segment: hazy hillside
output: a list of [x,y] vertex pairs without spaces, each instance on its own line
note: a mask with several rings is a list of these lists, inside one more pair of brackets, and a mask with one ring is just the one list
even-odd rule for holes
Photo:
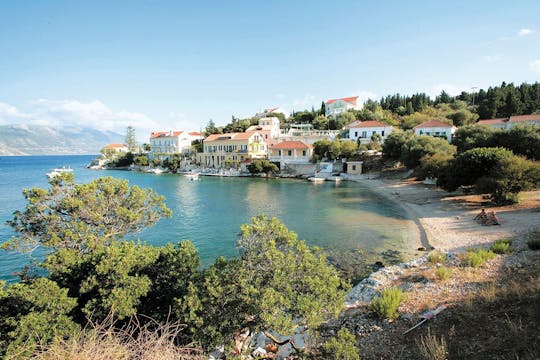
[[73,126],[65,126],[58,128],[47,126],[40,126],[19,124],[17,125],[10,125],[0,126],[0,155],[19,155],[74,154],[97,154],[103,146],[108,143],[119,142],[123,141],[124,136],[111,132],[105,132],[89,128],[85,128]]

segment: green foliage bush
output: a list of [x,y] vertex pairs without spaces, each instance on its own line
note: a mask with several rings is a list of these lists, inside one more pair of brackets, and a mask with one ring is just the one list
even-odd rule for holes
[[422,178],[439,178],[442,174],[446,173],[448,168],[452,166],[454,158],[454,155],[443,154],[435,153],[437,154],[427,155],[423,156],[420,160],[420,164],[417,170],[418,176]]
[[491,173],[493,169],[499,165],[503,159],[510,159],[514,156],[512,152],[503,148],[475,148],[457,155],[456,159],[452,167],[448,169],[444,177],[445,182],[441,184],[446,190],[455,191],[460,185],[474,185],[478,179]]
[[522,191],[531,190],[540,187],[540,162],[531,161],[519,156],[513,156],[501,160],[491,171],[488,175],[478,179],[477,184],[478,191],[492,194],[493,200],[498,204],[510,204],[518,202],[519,199],[518,194]]
[[477,268],[484,264],[485,262],[494,258],[495,254],[491,250],[479,249],[469,250],[464,256],[462,260],[462,265],[465,266]]
[[433,251],[429,253],[428,258],[427,258],[430,263],[435,263],[433,264],[440,263],[445,263],[446,261],[446,254],[439,251]]
[[400,303],[406,300],[407,296],[400,288],[396,287],[392,287],[383,290],[380,296],[373,299],[369,306],[370,310],[374,311],[381,319],[388,319],[392,320],[398,317],[398,310]]
[[437,277],[440,281],[445,281],[449,279],[452,275],[453,273],[453,269],[451,268],[440,266],[442,267],[438,267],[435,271],[435,273]]
[[324,356],[324,359],[345,360],[360,360],[360,356],[356,344],[356,340],[354,335],[350,333],[347,329],[343,328],[338,331],[337,337],[329,339],[322,346],[322,352]]
[[420,165],[420,159],[426,156],[431,156],[436,154],[443,156],[452,157],[456,152],[455,146],[449,144],[448,140],[430,136],[421,136],[413,135],[402,147],[400,160],[409,168],[415,168]]
[[532,250],[540,250],[540,230],[536,229],[529,231],[526,236],[527,242],[528,247]]
[[497,254],[505,254],[510,252],[510,250],[511,240],[507,239],[502,239],[494,242],[490,249],[493,252]]
[[264,173],[268,175],[268,174],[273,173],[278,173],[279,169],[277,165],[273,163],[266,159],[257,159],[259,160],[254,160],[248,165],[247,166],[248,171],[252,174],[257,174]]

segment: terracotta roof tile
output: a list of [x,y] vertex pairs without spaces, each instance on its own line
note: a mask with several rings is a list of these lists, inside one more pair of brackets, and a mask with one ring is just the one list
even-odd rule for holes
[[480,120],[476,123],[480,125],[499,124],[503,124],[508,121],[508,118],[499,118],[495,119],[490,119]]
[[327,101],[326,100],[326,104],[331,104],[338,100],[341,100],[347,102],[356,104],[357,100],[359,96],[352,96],[354,97],[349,97],[337,99],[331,99]]
[[436,120],[431,120],[426,122],[425,122],[414,127],[415,129],[420,128],[427,128],[442,127],[451,128],[455,126]]
[[125,144],[121,144],[113,143],[112,144],[108,144],[103,147],[108,148],[120,148],[127,147],[125,148],[129,147]]
[[540,114],[536,115],[522,115],[512,116],[509,118],[509,122],[521,122],[536,121],[540,121]]
[[248,132],[238,133],[231,133],[217,134],[213,134],[204,139],[205,142],[211,141],[222,140],[230,139],[231,140],[244,140],[248,139],[253,135],[256,133],[260,133],[256,131],[246,131]]
[[312,148],[312,146],[304,143],[300,141],[283,141],[283,142],[273,145],[270,146],[271,149],[305,149]]
[[[152,132],[151,134],[151,138],[166,137],[171,136],[171,133],[170,131],[163,131],[159,132]],[[172,134],[173,137],[177,137],[181,135],[184,131],[174,131]]]
[[372,120],[368,120],[368,121],[357,122],[351,123],[353,124],[348,127],[352,128],[358,128],[377,127],[392,127],[389,124],[378,121]]

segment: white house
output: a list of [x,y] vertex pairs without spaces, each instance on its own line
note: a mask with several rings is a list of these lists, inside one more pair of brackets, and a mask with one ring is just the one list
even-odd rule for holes
[[272,117],[274,113],[275,114],[278,113],[282,113],[286,119],[290,116],[290,115],[288,111],[283,108],[279,107],[273,107],[275,108],[270,108],[262,110],[261,110],[254,116],[259,118]]
[[280,126],[280,122],[279,118],[275,117],[264,117],[259,119],[259,124],[251,126],[245,132],[252,131],[256,131],[263,137],[266,142],[271,139],[275,139],[279,137],[281,133]]
[[160,155],[170,155],[180,153],[187,154],[191,153],[191,145],[194,140],[201,140],[205,137],[199,132],[173,131],[167,132],[152,132],[150,138],[151,153],[153,156]]
[[480,120],[476,123],[479,125],[487,125],[496,128],[506,130],[510,129],[517,125],[524,124],[529,125],[540,126],[540,114],[536,115],[521,115],[511,116],[508,118],[502,118],[494,119]]
[[125,144],[112,143],[104,146],[101,150],[102,153],[126,153],[129,151],[129,147]]
[[360,110],[363,104],[358,102],[358,95],[353,97],[349,97],[337,99],[331,99],[325,102],[325,114],[327,117],[331,115],[335,116],[341,113],[343,113],[351,109]]
[[429,136],[445,138],[449,142],[451,142],[453,135],[457,129],[455,126],[436,120],[430,120],[414,127],[414,133],[417,135],[425,135]]
[[392,132],[393,128],[391,125],[378,121],[369,120],[371,121],[354,122],[349,125],[349,137],[351,140],[358,141],[359,138],[361,143],[369,143],[373,135],[377,134],[381,136],[382,143],[391,132]]
[[304,143],[300,141],[286,141],[275,144],[269,146],[268,157],[269,161],[276,162],[280,162],[282,169],[283,164],[290,163],[309,163],[311,158],[313,154],[313,146]]
[[496,118],[498,119],[479,120],[476,124],[480,125],[484,125],[499,129],[506,129],[507,125],[508,118]]

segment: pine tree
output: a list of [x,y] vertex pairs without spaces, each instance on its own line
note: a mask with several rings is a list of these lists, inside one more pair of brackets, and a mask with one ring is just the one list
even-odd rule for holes
[[129,152],[133,153],[137,151],[137,147],[138,147],[135,134],[135,130],[132,126],[128,126],[126,130],[125,142],[128,147]]

